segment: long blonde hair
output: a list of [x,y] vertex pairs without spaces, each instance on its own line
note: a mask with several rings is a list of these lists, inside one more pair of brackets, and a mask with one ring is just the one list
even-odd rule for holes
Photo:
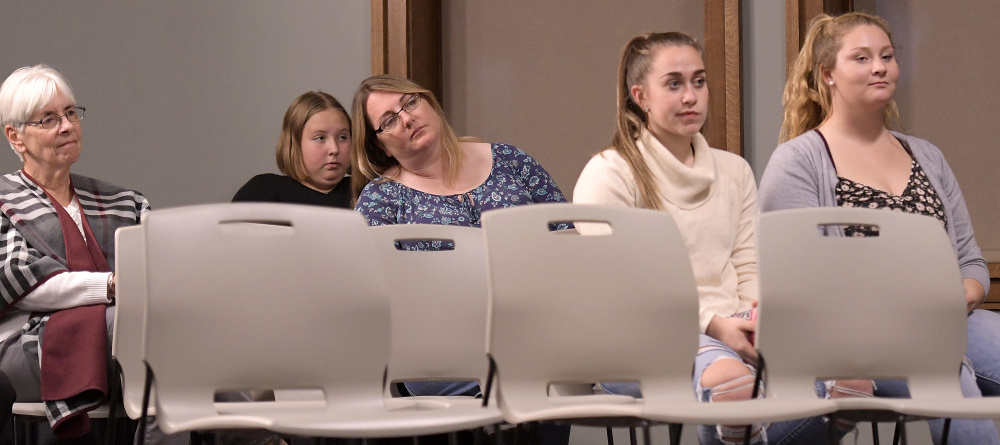
[[[782,104],[784,108],[784,118],[779,137],[779,143],[787,141],[815,128],[829,117],[831,106],[831,92],[829,86],[823,80],[823,70],[835,69],[837,52],[841,49],[843,36],[859,25],[873,25],[883,30],[892,42],[891,29],[885,20],[876,16],[860,12],[853,12],[834,17],[822,13],[811,22],[801,49],[789,71],[782,98]],[[883,120],[885,125],[899,128],[900,119],[897,104],[892,99],[884,110]]]
[[648,33],[634,37],[624,46],[618,72],[617,89],[617,126],[611,142],[612,148],[618,152],[629,166],[636,181],[641,199],[650,209],[662,210],[662,196],[654,178],[635,141],[648,125],[647,115],[631,95],[631,86],[644,84],[650,71],[655,50],[667,46],[688,46],[698,50],[699,54],[704,53],[696,40],[686,34],[678,32]]
[[456,179],[463,160],[463,155],[459,145],[459,138],[447,121],[439,103],[431,91],[406,78],[394,75],[384,74],[367,78],[361,83],[353,99],[352,108],[352,166],[354,170],[352,177],[352,203],[356,202],[364,187],[371,181],[383,176],[389,168],[400,165],[396,159],[387,155],[378,142],[374,125],[367,116],[367,101],[372,92],[376,91],[409,94],[420,94],[432,107],[441,120],[441,137],[445,156],[449,164],[446,180],[450,183]]

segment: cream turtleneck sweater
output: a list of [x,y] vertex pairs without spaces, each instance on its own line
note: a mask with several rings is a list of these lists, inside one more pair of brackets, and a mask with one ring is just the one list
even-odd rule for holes
[[[636,143],[649,168],[662,196],[661,205],[674,219],[687,245],[699,294],[700,306],[699,326],[703,334],[713,316],[725,317],[751,308],[751,303],[758,300],[757,266],[756,262],[754,220],[758,212],[756,186],[753,173],[745,160],[731,153],[710,148],[701,134],[696,134],[693,140],[695,159],[693,167],[685,166],[645,129]],[[573,203],[581,204],[620,205],[629,207],[650,208],[641,198],[637,184],[626,161],[612,147],[594,156],[585,167],[575,186]]]

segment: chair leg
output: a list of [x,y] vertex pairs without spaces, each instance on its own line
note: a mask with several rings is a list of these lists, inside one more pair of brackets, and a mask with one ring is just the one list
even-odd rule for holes
[[831,445],[839,445],[840,441],[835,423],[835,419],[832,416],[827,418],[827,422],[828,434],[830,441]]
[[903,416],[899,416],[896,423],[893,442],[894,445],[897,445],[901,443],[905,445],[907,442],[906,435],[906,431],[905,424]]
[[[644,442],[643,440],[644,445],[651,445],[651,439],[650,428],[648,423],[644,424],[643,425],[643,432]],[[672,445],[679,445],[679,443],[676,444],[672,443]]]
[[495,424],[494,443],[494,445],[503,445],[503,432],[501,429],[501,424],[497,423],[499,424]]
[[633,445],[637,445],[637,439],[636,430],[634,426],[629,427],[630,444]]
[[873,421],[872,423],[872,427],[873,445],[880,445],[880,441],[877,422]]
[[12,416],[14,425],[14,445],[23,445],[27,444],[27,424],[23,421],[19,421],[17,416]]
[[[668,425],[669,431],[670,441],[671,445],[679,445],[681,439],[683,424],[674,424],[672,423]],[[647,437],[650,432],[647,425],[646,430]]]
[[612,427],[606,427],[606,432],[608,445],[614,445],[614,442],[613,431]]
[[946,418],[944,422],[944,425],[942,438],[941,445],[947,445],[948,441],[948,437],[950,429],[951,423],[951,418]]

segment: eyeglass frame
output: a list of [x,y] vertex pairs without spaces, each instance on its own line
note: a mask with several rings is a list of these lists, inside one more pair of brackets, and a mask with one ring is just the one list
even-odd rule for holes
[[[26,121],[21,123],[24,125],[33,125],[46,130],[50,130],[58,127],[61,123],[63,118],[72,124],[73,123],[77,123],[84,119],[86,108],[81,106],[74,106],[64,114],[50,115],[46,116],[39,120],[35,121]],[[57,119],[52,127],[45,127],[43,121],[53,117]],[[70,112],[76,112],[79,118],[75,121],[69,117]]]
[[[405,111],[411,113],[418,108],[423,100],[422,93],[411,93],[409,97],[404,100],[400,110],[384,118],[377,129],[375,129],[375,134],[391,131],[397,126],[393,125],[388,129],[384,129],[384,127],[388,121],[394,118],[401,119],[400,114]],[[411,109],[406,109],[408,103],[411,97],[417,99]]]

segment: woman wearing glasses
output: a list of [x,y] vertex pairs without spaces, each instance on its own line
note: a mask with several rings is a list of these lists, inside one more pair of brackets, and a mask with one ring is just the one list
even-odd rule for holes
[[54,433],[64,438],[85,435],[89,429],[86,412],[101,403],[107,395],[107,343],[114,312],[114,235],[117,228],[138,224],[150,207],[141,193],[69,172],[81,155],[83,107],[78,107],[72,89],[61,74],[45,65],[16,69],[0,87],[0,124],[10,145],[24,165],[19,171],[0,177],[0,257],[2,261],[0,283],[0,368],[17,388],[17,402],[47,402]]
[[[352,159],[355,173],[352,177],[352,188],[357,210],[363,214],[371,225],[410,224],[437,224],[480,227],[482,212],[497,208],[548,202],[566,202],[562,192],[546,171],[531,157],[514,146],[500,143],[484,143],[458,137],[448,123],[433,93],[407,79],[391,75],[379,75],[364,80],[355,95],[352,108]],[[476,382],[427,382],[406,382],[406,389],[413,395],[477,395],[481,390]],[[568,443],[569,427],[542,425],[542,443]],[[418,249],[418,245],[403,245],[409,249]]]
[[380,75],[364,80],[353,100],[352,160],[357,172],[351,180],[357,208],[372,225],[424,223],[480,227],[481,212],[489,209],[544,202],[565,202],[564,195],[549,175],[534,159],[514,146],[500,143],[485,143],[459,139],[444,117],[442,109],[432,93],[407,79],[391,75]]

